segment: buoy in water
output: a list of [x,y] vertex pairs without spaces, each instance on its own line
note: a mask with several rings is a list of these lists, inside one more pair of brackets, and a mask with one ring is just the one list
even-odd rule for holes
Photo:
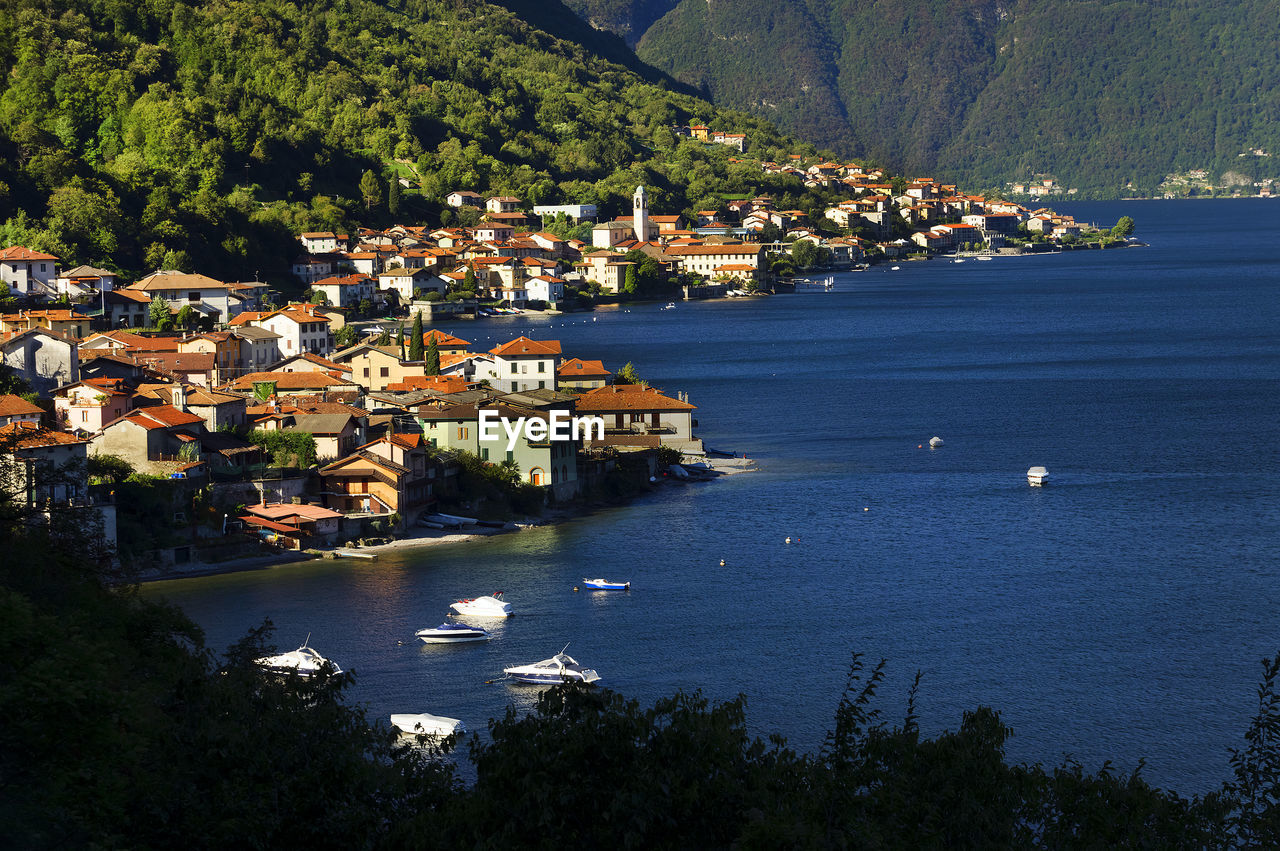
[[787,544],[791,544],[792,543],[792,539],[788,536],[785,540],[786,545]]
[[726,566],[726,561],[722,558],[719,563],[721,567]]
[[573,591],[575,592],[579,592],[579,588],[578,586],[574,586]]

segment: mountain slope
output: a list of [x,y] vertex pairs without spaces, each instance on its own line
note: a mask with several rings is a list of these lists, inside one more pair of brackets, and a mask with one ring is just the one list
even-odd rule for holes
[[[746,133],[755,150],[795,151],[794,144],[757,117],[716,109],[637,60],[615,36],[593,31],[560,5],[507,0],[507,4],[542,21],[559,35],[537,29],[508,9],[477,0],[230,0],[189,4],[178,0],[0,0],[0,165],[0,241],[56,252],[66,265],[88,263],[136,272],[161,266],[192,268],[233,279],[286,274],[301,230],[339,230],[391,221],[389,182],[398,176],[410,182],[403,219],[437,221],[443,196],[454,189],[513,194],[535,203],[599,203],[607,216],[627,208],[636,183],[648,184],[654,209],[684,210],[717,193],[751,191],[726,149],[679,142],[667,128],[699,119]],[[381,189],[365,197],[360,178],[372,171]]]
[[[637,38],[639,57],[706,91],[718,103],[752,110],[810,139],[848,154],[869,156],[912,172],[933,172],[968,184],[995,185],[1045,172],[1098,194],[1153,190],[1166,173],[1197,167],[1213,171],[1278,172],[1270,157],[1238,156],[1257,148],[1273,154],[1280,148],[1280,22],[1273,3],[1260,0],[1080,0],[1038,4],[1028,0],[747,0],[684,0]],[[573,0],[592,21],[609,19],[595,0]]]

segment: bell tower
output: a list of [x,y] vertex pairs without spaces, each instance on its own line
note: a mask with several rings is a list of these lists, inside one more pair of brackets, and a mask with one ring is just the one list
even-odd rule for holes
[[643,242],[649,240],[649,230],[647,201],[644,186],[640,184],[637,188],[633,197],[633,229],[637,240]]

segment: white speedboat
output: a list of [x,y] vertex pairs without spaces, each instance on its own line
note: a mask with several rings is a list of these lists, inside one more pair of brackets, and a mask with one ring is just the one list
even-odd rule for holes
[[485,596],[472,599],[463,599],[455,602],[449,606],[456,614],[477,617],[510,617],[513,613],[511,604],[502,599],[503,592],[499,591],[490,596]]
[[455,733],[461,733],[466,732],[465,727],[460,720],[426,713],[416,714],[394,714],[390,716],[390,722],[396,729],[405,734],[412,735],[422,735],[442,737]]
[[630,590],[630,582],[612,582],[601,578],[593,579],[587,579],[583,578],[583,586],[592,590]]
[[1033,487],[1042,487],[1046,482],[1049,476],[1047,469],[1042,466],[1034,466],[1028,469],[1027,476],[1029,485]]
[[445,623],[435,627],[418,630],[415,635],[425,643],[462,643],[488,640],[493,636],[484,628],[463,624]]
[[596,671],[581,665],[562,651],[551,658],[527,665],[508,667],[503,670],[507,676],[520,682],[544,685],[552,685],[573,682],[586,684],[598,682],[600,678]]
[[255,660],[256,664],[273,673],[284,674],[295,673],[304,677],[315,676],[326,665],[331,666],[332,673],[342,673],[341,668],[335,663],[327,659],[309,646],[309,634],[307,640],[296,650]]
[[937,436],[933,436],[929,441],[929,445],[931,449],[935,449],[943,446],[944,442],[942,438]]

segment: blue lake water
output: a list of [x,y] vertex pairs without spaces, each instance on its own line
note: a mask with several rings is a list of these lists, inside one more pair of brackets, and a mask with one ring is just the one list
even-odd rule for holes
[[[890,663],[880,703],[890,721],[901,720],[910,678],[924,672],[917,708],[926,732],[957,727],[963,710],[990,704],[1012,728],[1011,760],[1056,763],[1069,754],[1094,770],[1107,758],[1126,770],[1146,758],[1148,779],[1186,794],[1209,790],[1228,776],[1228,748],[1241,745],[1263,659],[1280,650],[1280,202],[1254,200],[1060,205],[1079,219],[1109,225],[1129,214],[1149,248],[951,263],[938,260],[836,275],[836,291],[536,318],[512,317],[447,328],[485,349],[521,333],[562,340],[566,353],[618,366],[629,360],[657,387],[690,392],[706,443],[755,457],[762,471],[679,488],[567,524],[450,547],[383,556],[377,563],[320,562],[148,585],[186,610],[220,649],[269,616],[285,650],[312,634],[312,645],[359,675],[351,695],[375,716],[420,710],[461,717],[475,730],[509,706],[532,706],[535,690],[490,681],[506,666],[542,659],[563,648],[601,673],[605,684],[646,704],[681,687],[721,700],[744,692],[753,731],[782,734],[799,750],[821,747],[854,650]],[[412,632],[442,622],[449,601],[502,589],[519,612],[485,645],[422,647]],[[573,593],[575,582],[594,575],[632,580],[631,593]],[[1032,464],[1049,468],[1050,486],[1032,490],[1024,474]]]

